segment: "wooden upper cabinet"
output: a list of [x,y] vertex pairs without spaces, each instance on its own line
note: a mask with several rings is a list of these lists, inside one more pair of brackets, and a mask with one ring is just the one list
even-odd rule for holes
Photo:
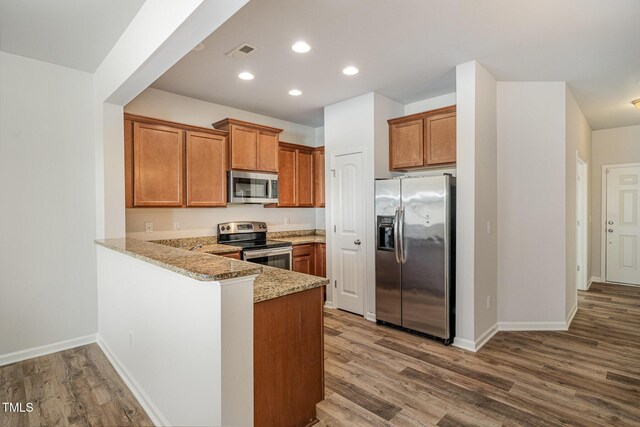
[[279,135],[283,130],[233,119],[228,118],[212,124],[214,128],[229,132],[229,163],[228,167],[233,170],[239,170],[263,172],[269,172],[273,173],[278,172],[278,149]]
[[141,123],[134,123],[133,144],[133,156],[134,174],[133,178],[134,192],[134,206],[165,206],[178,207],[183,204],[183,159],[184,133],[182,129],[160,125]]
[[279,187],[278,206],[283,207],[293,207],[297,206],[296,193],[296,150],[288,146],[280,145],[279,150],[279,170],[278,174],[279,178],[278,183]]
[[314,162],[314,207],[325,207],[325,162],[324,147],[320,147],[315,149],[313,154]]
[[239,126],[232,126],[230,132],[230,164],[231,169],[235,169],[255,171],[258,165],[257,158],[258,142],[257,133],[255,130]]
[[456,161],[456,112],[432,115],[426,117],[426,137],[427,163],[431,165],[453,163]]
[[134,207],[143,207],[226,206],[226,166],[228,153],[227,140],[227,132],[125,113],[124,120],[125,206],[129,208]]
[[266,172],[278,172],[279,142],[279,137],[277,133],[258,131],[257,136],[257,169]]
[[314,202],[313,192],[314,184],[313,161],[313,150],[308,150],[296,149],[296,175],[297,197],[297,206],[304,207],[314,207]]
[[226,183],[227,179],[226,172],[226,164],[227,148],[226,137],[207,133],[187,131],[186,136],[186,206],[191,207],[205,207],[226,206]]
[[390,170],[399,170],[418,169],[433,166],[451,164],[456,163],[456,107],[452,106],[389,120],[389,164]]
[[132,120],[124,119],[124,150],[125,186],[125,208],[130,208],[134,207],[134,203],[133,164],[133,124]]
[[423,118],[398,123],[390,124],[390,169],[419,167],[424,165]]

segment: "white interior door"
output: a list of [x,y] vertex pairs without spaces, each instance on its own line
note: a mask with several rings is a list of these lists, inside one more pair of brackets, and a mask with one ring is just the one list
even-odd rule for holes
[[606,177],[607,185],[605,229],[606,247],[606,281],[640,285],[640,271],[639,264],[640,226],[638,219],[640,199],[639,195],[640,185],[640,166],[609,168]]
[[334,229],[333,248],[332,252],[334,277],[336,290],[336,304],[337,308],[363,315],[364,309],[365,255],[365,206],[362,164],[363,153],[357,152],[348,154],[335,156],[333,164],[334,176],[332,180],[332,207]]

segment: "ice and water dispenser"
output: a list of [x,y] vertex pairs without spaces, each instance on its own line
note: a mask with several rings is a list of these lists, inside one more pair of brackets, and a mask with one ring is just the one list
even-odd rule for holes
[[384,251],[395,251],[395,237],[394,233],[395,225],[395,216],[377,216],[377,249]]

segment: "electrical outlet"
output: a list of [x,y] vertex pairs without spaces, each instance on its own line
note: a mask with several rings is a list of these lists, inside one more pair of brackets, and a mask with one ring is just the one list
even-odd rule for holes
[[284,223],[285,225],[289,225],[290,223],[290,219],[289,217],[285,217],[284,219]]
[[491,296],[487,296],[486,301],[486,308],[489,309],[491,308]]
[[134,346],[134,335],[133,331],[129,331],[129,338],[130,348],[133,348]]
[[174,221],[173,227],[174,231],[176,231],[180,230],[180,221]]
[[151,222],[145,222],[145,232],[148,233],[152,233],[153,231],[153,223]]
[[487,221],[486,226],[487,233],[489,236],[492,232],[492,225],[491,221]]

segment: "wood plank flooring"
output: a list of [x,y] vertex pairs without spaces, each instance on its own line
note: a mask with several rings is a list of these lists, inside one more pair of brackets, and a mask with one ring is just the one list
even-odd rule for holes
[[80,347],[0,367],[0,402],[27,403],[33,403],[33,413],[6,413],[0,404],[0,427],[55,426],[152,426],[153,424],[96,343]]
[[[319,426],[559,426],[640,426],[640,287],[593,284],[589,292],[579,292],[579,310],[568,332],[500,332],[476,354],[438,344],[403,332],[376,325],[357,316],[327,309],[325,321],[325,400],[318,405]],[[5,414],[0,405],[0,426],[150,426],[151,422],[96,344],[82,347],[0,367],[0,402],[33,402],[35,409],[31,414]]]
[[318,405],[319,426],[555,426],[562,425],[581,426],[640,426],[640,287],[593,284],[588,292],[579,292],[579,310],[568,332],[500,332],[476,354],[452,347],[448,347],[405,333],[376,325],[361,318],[341,311],[327,310],[325,321],[325,400]]

